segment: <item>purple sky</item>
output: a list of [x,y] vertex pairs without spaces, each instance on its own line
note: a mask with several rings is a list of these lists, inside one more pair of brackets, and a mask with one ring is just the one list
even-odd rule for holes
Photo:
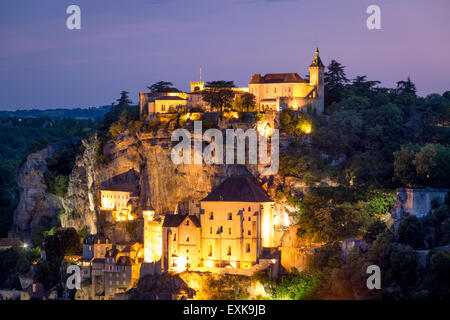
[[[125,1],[99,0],[38,0],[0,0],[0,110],[26,108],[84,107],[108,104],[115,100],[121,90],[128,90],[134,103],[138,100],[138,92],[145,90],[146,86],[160,80],[171,81],[179,89],[188,90],[190,81],[199,79],[199,68],[202,67],[205,80],[234,80],[237,85],[247,85],[252,73],[285,72],[296,72],[304,76],[313,57],[315,46],[319,46],[322,59],[326,65],[333,58],[345,65],[348,76],[365,75],[372,80],[380,80],[384,86],[394,86],[396,81],[411,77],[421,94],[442,93],[450,88],[450,1],[446,0],[265,0],[129,0]],[[367,30],[366,25],[366,8],[371,4],[379,4],[382,15],[382,30]],[[68,30],[66,26],[66,7],[74,3],[81,7],[82,30]]]

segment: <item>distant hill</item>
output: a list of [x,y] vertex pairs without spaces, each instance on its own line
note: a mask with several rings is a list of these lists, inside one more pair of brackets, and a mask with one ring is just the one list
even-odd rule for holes
[[109,112],[112,106],[102,106],[98,107],[83,108],[65,109],[62,108],[58,109],[51,109],[43,110],[35,109],[27,110],[5,111],[0,111],[0,118],[11,117],[36,118],[43,117],[48,117],[52,119],[61,119],[65,118],[82,119],[93,119],[93,120],[101,118],[108,112]]

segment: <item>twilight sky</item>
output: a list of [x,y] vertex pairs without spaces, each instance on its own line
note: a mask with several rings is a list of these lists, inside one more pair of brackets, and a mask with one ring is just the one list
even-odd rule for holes
[[[396,81],[411,77],[421,94],[442,93],[450,88],[450,0],[182,0],[131,0],[123,1],[101,0],[0,0],[0,110],[14,110],[20,108],[86,107],[109,104],[116,99],[121,90],[128,90],[134,103],[138,102],[138,92],[159,80],[171,81],[179,89],[188,90],[190,80],[198,80],[200,66],[205,80],[234,80],[237,85],[247,86],[252,73],[285,72],[296,72],[304,77],[313,58],[315,46],[319,46],[322,59],[326,66],[332,58],[346,65],[347,76],[366,75],[372,80],[380,80],[384,86],[394,86]],[[368,30],[366,26],[366,9],[371,3],[381,6],[382,30]],[[81,30],[67,30],[66,25],[66,7],[75,3],[81,7]]]

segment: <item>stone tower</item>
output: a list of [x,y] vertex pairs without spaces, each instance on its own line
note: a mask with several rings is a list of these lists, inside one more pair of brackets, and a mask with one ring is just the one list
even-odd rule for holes
[[310,84],[316,86],[317,97],[318,101],[316,107],[318,114],[322,113],[324,109],[324,66],[320,58],[319,54],[319,50],[320,49],[316,48],[314,58],[309,68],[310,76]]

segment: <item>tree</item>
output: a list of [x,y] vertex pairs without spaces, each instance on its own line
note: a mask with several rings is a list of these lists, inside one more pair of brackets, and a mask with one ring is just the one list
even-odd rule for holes
[[420,151],[420,146],[412,144],[408,144],[401,147],[402,148],[394,153],[394,171],[395,175],[403,184],[407,186],[411,186],[415,185],[416,181],[416,173],[414,161],[416,152]]
[[398,81],[397,84],[396,92],[400,95],[405,94],[409,94],[415,96],[416,94],[416,87],[415,85],[411,80],[409,76],[406,81]]
[[327,66],[327,70],[324,75],[325,95],[325,105],[327,106],[334,102],[340,102],[342,98],[343,94],[342,92],[345,86],[349,81],[346,76],[345,71],[344,72],[345,67],[338,62],[333,59],[330,64]]
[[235,93],[231,88],[235,87],[233,81],[225,81],[221,80],[217,81],[207,82],[205,86],[205,90],[202,91],[202,97],[204,101],[210,104],[212,109],[219,109],[222,114],[224,107],[230,107],[233,100]]
[[425,144],[415,156],[414,163],[418,177],[418,179],[422,184],[438,187],[447,187],[450,183],[450,169],[449,165],[450,161],[450,148],[439,144]]
[[164,81],[159,81],[147,87],[150,91],[150,95],[154,97],[155,96],[159,93],[170,92],[178,92],[180,91],[176,88],[172,87],[174,85],[170,82]]
[[423,247],[424,240],[423,227],[421,223],[417,217],[413,215],[409,215],[403,219],[403,220],[400,224],[398,231],[398,242],[409,245],[415,249],[419,249],[419,248]]
[[378,81],[368,81],[366,80],[367,76],[363,75],[365,76],[357,76],[353,81],[351,85],[355,90],[355,94],[357,95],[364,96],[370,96],[375,93],[374,87],[382,82]]
[[121,91],[120,96],[120,98],[116,100],[118,103],[115,107],[121,108],[126,107],[128,107],[132,102],[129,98],[129,92],[125,91]]
[[241,97],[242,106],[247,110],[248,113],[249,109],[254,107],[256,103],[256,99],[254,95],[251,93],[247,93],[246,91]]

